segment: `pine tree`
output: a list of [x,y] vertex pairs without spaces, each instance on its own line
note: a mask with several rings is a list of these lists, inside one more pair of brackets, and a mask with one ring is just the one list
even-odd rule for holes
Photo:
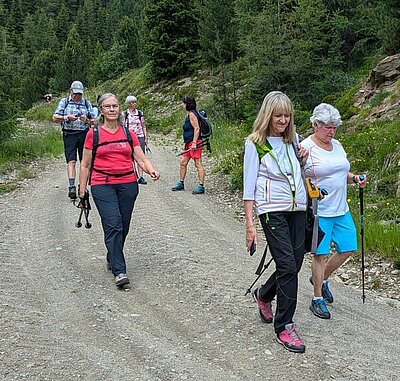
[[58,57],[55,69],[55,79],[56,90],[63,91],[69,87],[73,80],[79,80],[85,84],[87,72],[87,57],[85,48],[75,26],[73,26],[69,32],[67,40]]
[[199,41],[202,49],[201,53],[207,62],[212,62],[219,64],[233,61],[237,56],[237,28],[234,19],[234,2],[228,2],[224,0],[202,0],[199,10],[196,14],[199,21]]
[[154,0],[145,8],[145,26],[148,32],[148,36],[144,42],[145,51],[151,61],[153,73],[156,78],[172,78],[175,76],[189,73],[197,59],[196,54],[198,47],[198,41],[197,26],[191,2],[180,0]]

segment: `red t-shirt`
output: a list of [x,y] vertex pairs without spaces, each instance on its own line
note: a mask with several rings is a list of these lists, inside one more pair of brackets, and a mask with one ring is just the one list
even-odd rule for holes
[[[132,158],[132,151],[129,142],[116,142],[114,141],[127,139],[124,131],[121,126],[113,133],[111,133],[99,126],[99,144],[103,142],[115,142],[108,144],[98,147],[97,150],[93,167],[108,173],[121,174],[134,170],[134,164]],[[91,185],[112,184],[120,184],[133,182],[137,181],[136,173],[118,177],[106,175],[93,170],[91,180]],[[93,151],[93,129],[89,129],[85,140],[84,147]],[[132,138],[133,147],[141,145],[137,137],[133,131],[129,131]]]

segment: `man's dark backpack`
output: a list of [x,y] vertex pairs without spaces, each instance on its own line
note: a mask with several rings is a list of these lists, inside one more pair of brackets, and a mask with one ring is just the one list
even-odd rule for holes
[[126,127],[122,127],[125,134],[126,138],[112,141],[106,141],[99,144],[100,132],[99,124],[95,124],[93,128],[93,145],[91,165],[90,176],[90,180],[92,171],[98,172],[107,176],[120,177],[129,175],[135,173],[135,167],[130,171],[118,174],[106,172],[98,169],[94,167],[95,158],[97,151],[98,147],[106,145],[113,143],[128,142],[131,148],[132,152],[132,160],[134,160],[134,154],[132,138],[129,131]]

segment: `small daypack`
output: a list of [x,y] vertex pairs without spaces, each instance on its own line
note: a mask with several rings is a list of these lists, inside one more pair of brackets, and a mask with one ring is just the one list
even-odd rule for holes
[[97,151],[98,147],[106,145],[113,143],[128,142],[131,148],[132,152],[132,160],[134,160],[133,147],[132,137],[131,136],[128,128],[122,126],[123,130],[125,134],[126,138],[112,141],[106,141],[99,144],[100,132],[99,124],[95,124],[93,128],[93,144],[92,155],[89,185],[90,183],[92,171],[98,172],[107,176],[120,177],[129,175],[135,173],[135,167],[130,171],[118,174],[106,172],[95,168],[94,166],[95,158]]
[[212,127],[207,117],[206,111],[202,109],[200,109],[194,113],[196,114],[199,123],[200,131],[200,138],[203,140],[208,139],[211,137],[212,133]]

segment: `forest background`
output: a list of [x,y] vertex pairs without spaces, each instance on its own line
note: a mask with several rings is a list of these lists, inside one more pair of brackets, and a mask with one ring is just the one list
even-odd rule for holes
[[[354,97],[374,66],[385,57],[400,52],[400,3],[396,0],[149,0],[29,0],[0,0],[0,172],[4,173],[17,165],[49,152],[59,154],[63,148],[59,133],[52,129],[30,134],[18,125],[18,118],[50,120],[59,97],[65,96],[72,80],[81,80],[88,89],[85,94],[93,103],[101,92],[112,91],[122,100],[130,93],[140,96],[140,107],[144,108],[150,129],[164,133],[179,132],[183,115],[178,106],[182,95],[192,94],[207,111],[214,127],[213,148],[214,170],[228,174],[233,187],[240,189],[242,178],[243,141],[249,131],[265,94],[272,90],[282,90],[293,100],[296,110],[295,118],[298,131],[306,135],[310,132],[309,116],[313,107],[323,101],[331,103],[339,109],[345,122],[338,136],[348,153],[354,173],[368,173],[370,185],[366,188],[366,237],[368,250],[390,258],[400,268],[399,200],[400,122],[399,113],[390,120],[369,122],[361,117],[367,113],[354,105]],[[386,99],[400,96],[396,93],[379,93],[371,99],[367,108],[371,109]],[[349,199],[353,214],[358,215],[358,196],[355,189],[349,189]],[[42,98],[45,92],[51,92],[56,100],[44,105]],[[7,185],[1,184],[1,190],[8,190]]]

